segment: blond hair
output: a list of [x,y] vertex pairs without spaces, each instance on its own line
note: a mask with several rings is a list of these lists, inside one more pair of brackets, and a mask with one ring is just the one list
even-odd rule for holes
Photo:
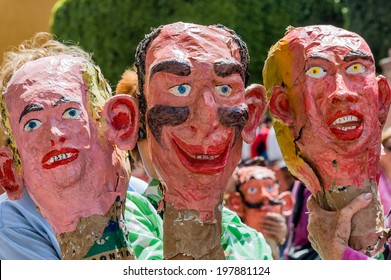
[[69,46],[55,40],[51,34],[42,32],[36,34],[33,38],[23,42],[16,48],[4,54],[3,62],[0,68],[0,111],[1,115],[0,122],[0,145],[6,144],[13,153],[14,159],[14,163],[18,172],[21,173],[21,160],[14,140],[12,136],[12,132],[9,120],[8,111],[4,100],[3,95],[7,88],[7,85],[15,73],[28,62],[37,60],[41,58],[60,55],[67,55],[83,59],[85,62],[85,69],[82,70],[88,74],[83,76],[85,82],[88,87],[88,98],[92,106],[87,108],[90,115],[96,122],[100,120],[104,103],[111,95],[111,89],[101,73],[100,69],[95,64],[92,60],[91,55],[86,52],[77,46]]

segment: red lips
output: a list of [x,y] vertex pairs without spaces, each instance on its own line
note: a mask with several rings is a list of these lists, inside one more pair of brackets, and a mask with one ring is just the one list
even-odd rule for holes
[[190,172],[195,173],[209,175],[221,172],[224,168],[228,160],[230,142],[227,142],[216,145],[210,146],[206,149],[206,153],[203,145],[190,145],[173,136],[172,139],[173,146],[180,161]]
[[59,150],[55,150],[51,151],[44,156],[41,162],[43,168],[46,169],[50,169],[54,168],[58,166],[67,164],[77,159],[79,154],[79,150],[72,148],[63,148]]
[[363,131],[363,118],[359,113],[355,112],[346,112],[342,113],[338,113],[333,115],[328,122],[331,131],[338,139],[347,141],[348,140],[354,140],[360,137]]

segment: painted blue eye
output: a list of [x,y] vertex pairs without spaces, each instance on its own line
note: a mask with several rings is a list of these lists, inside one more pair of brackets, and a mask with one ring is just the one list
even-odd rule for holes
[[190,85],[186,84],[182,84],[170,88],[169,91],[173,94],[177,96],[186,96],[190,93],[191,87]]
[[26,124],[25,123],[24,130],[28,132],[38,129],[42,124],[42,122],[36,119],[31,119],[33,120],[29,120]]
[[225,96],[229,96],[231,94],[232,90],[232,88],[230,86],[226,85],[215,86],[215,91],[219,94]]
[[63,114],[63,118],[66,119],[77,119],[79,116],[81,112],[79,109],[74,108],[70,108],[66,110],[65,111]]
[[270,185],[268,186],[266,186],[265,189],[269,192],[273,192],[274,190],[274,186]]
[[255,187],[250,187],[247,192],[247,193],[252,194],[258,193],[257,192],[257,188]]

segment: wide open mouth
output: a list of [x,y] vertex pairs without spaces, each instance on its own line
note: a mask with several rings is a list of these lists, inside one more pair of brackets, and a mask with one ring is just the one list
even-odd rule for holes
[[336,114],[332,117],[328,123],[331,131],[338,139],[343,140],[354,140],[360,137],[363,131],[363,120],[360,114],[353,112],[341,114]]
[[72,148],[63,148],[59,150],[55,150],[51,151],[44,156],[41,162],[43,168],[46,169],[50,169],[54,168],[58,166],[67,164],[77,159],[79,154],[79,150]]
[[206,153],[204,147],[200,145],[190,145],[183,142],[173,135],[172,137],[172,141],[174,149],[179,159],[186,169],[193,173],[197,173],[211,175],[222,171],[227,163],[230,149],[231,145],[230,141],[216,145],[210,146],[206,149]]

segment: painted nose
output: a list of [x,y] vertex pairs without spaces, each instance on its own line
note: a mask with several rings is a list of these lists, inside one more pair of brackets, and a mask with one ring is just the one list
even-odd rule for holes
[[65,135],[58,127],[54,126],[52,126],[51,129],[52,136],[50,142],[51,142],[51,146],[55,146],[56,143],[64,143],[66,139],[64,135]]
[[192,127],[191,127],[193,131],[202,131],[206,136],[211,134],[218,127],[219,123],[217,112],[217,105],[215,101],[213,92],[209,89],[205,89],[200,95],[196,102],[196,108],[194,108],[194,117]]
[[350,90],[348,87],[344,78],[341,74],[337,73],[336,76],[336,87],[334,93],[330,96],[331,102],[332,104],[336,104],[349,102],[352,103],[357,101],[358,99],[358,94],[355,92]]

